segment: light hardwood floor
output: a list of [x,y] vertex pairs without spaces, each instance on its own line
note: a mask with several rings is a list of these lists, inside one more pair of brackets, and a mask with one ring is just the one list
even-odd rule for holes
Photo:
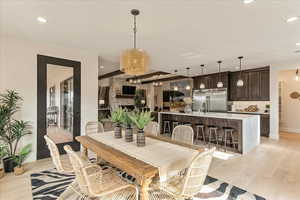
[[[226,153],[218,153],[214,159],[212,165],[209,175],[262,196],[270,200],[300,200],[300,134],[294,134],[282,133],[279,141],[263,138],[261,145],[251,152],[243,156]],[[32,199],[29,174],[46,169],[53,168],[53,166],[50,159],[45,159],[32,163],[26,165],[27,171],[24,175],[16,177],[12,174],[7,174],[4,178],[0,179],[0,199],[15,200],[23,199],[22,200]]]

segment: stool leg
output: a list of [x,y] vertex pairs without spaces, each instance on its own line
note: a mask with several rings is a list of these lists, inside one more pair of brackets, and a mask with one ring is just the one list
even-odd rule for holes
[[233,132],[234,131],[230,131],[230,135],[233,146],[234,149],[236,149],[236,145],[234,141]]
[[209,138],[208,139],[209,147],[211,147],[211,135],[212,133],[210,128],[209,130]]
[[199,132],[199,127],[195,128],[197,129],[196,132],[196,140],[198,140]]
[[204,129],[202,126],[201,128],[203,141],[205,145],[206,143],[206,141]]
[[224,130],[224,140],[225,152],[227,152],[227,132],[228,131]]
[[217,130],[215,128],[214,131],[215,135],[214,133],[215,137],[217,146],[219,145],[218,140]]

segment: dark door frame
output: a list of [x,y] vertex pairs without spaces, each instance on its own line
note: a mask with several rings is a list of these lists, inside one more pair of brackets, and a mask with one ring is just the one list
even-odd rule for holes
[[46,135],[47,127],[46,117],[47,107],[47,64],[50,64],[73,68],[74,77],[73,81],[74,92],[73,111],[74,115],[73,136],[73,142],[57,144],[60,153],[64,155],[63,145],[70,145],[76,151],[80,151],[80,145],[75,139],[76,136],[80,136],[81,128],[81,66],[81,62],[60,58],[53,57],[42,55],[37,55],[37,159],[41,159],[45,158],[50,157],[50,153],[44,139],[44,135]]

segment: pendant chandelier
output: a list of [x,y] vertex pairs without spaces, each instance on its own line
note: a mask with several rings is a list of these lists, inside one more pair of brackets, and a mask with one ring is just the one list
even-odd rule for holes
[[136,34],[137,30],[136,25],[136,16],[138,16],[140,12],[140,11],[136,9],[131,9],[131,13],[134,17],[134,26],[133,30],[134,36],[134,44],[132,49],[125,50],[122,54],[120,62],[120,70],[129,75],[140,75],[144,74],[148,71],[149,63],[149,58],[147,54],[144,50],[136,48]]
[[[190,83],[187,84],[185,89],[188,90],[192,89],[191,88]],[[186,68],[187,72],[187,76],[189,77],[189,72],[190,68],[188,67]]]
[[241,56],[237,58],[240,60],[240,71],[239,78],[237,82],[237,87],[243,87],[244,85],[244,81],[242,79],[242,62],[241,64],[243,57],[244,56]]
[[[173,89],[175,90],[173,91],[178,91],[178,87],[175,81],[174,85],[175,84]],[[175,75],[177,75],[178,70],[174,70]]]
[[223,86],[223,82],[221,80],[221,65],[222,61],[218,61],[219,67],[219,78],[218,79],[217,88],[222,88]]
[[[200,84],[200,89],[205,89],[205,85],[202,81]],[[204,71],[204,64],[202,64],[201,67],[201,75],[205,74],[203,73]],[[202,79],[201,78],[201,80],[202,80]]]

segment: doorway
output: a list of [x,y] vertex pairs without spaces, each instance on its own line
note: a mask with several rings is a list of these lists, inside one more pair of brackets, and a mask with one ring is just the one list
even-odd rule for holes
[[70,145],[76,151],[80,151],[80,144],[75,139],[75,137],[80,135],[80,128],[81,115],[80,111],[81,91],[81,79],[80,81],[81,73],[81,62],[42,55],[37,55],[37,82],[38,87],[37,94],[37,123],[38,121],[37,130],[37,159],[41,159],[49,157],[50,153],[44,139],[44,135],[48,135],[56,144],[61,154],[65,153],[63,149],[63,145]]

